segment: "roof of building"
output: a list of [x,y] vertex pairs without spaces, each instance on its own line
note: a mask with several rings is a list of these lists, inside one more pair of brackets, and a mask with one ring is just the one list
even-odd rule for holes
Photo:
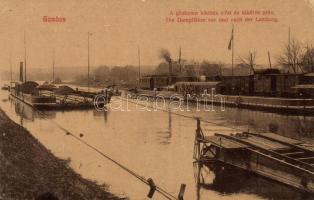
[[178,75],[174,74],[170,75],[168,74],[154,74],[152,75],[145,75],[141,76],[141,78],[145,78],[158,77],[177,77]]
[[178,82],[174,84],[177,85],[197,85],[210,86],[214,86],[220,83],[221,82],[211,81],[204,81],[200,82]]
[[280,70],[275,68],[269,68],[265,69],[255,69],[255,72],[253,73],[258,74],[280,74]]
[[281,73],[279,74],[268,74],[266,75],[279,76],[302,76],[305,74],[301,73]]

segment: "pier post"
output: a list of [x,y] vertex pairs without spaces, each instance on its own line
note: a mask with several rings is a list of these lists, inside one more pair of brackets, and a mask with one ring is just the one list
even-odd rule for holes
[[149,192],[147,196],[148,198],[152,198],[156,190],[156,186],[152,178],[149,178],[147,181],[150,187],[150,188]]
[[157,88],[154,88],[154,95],[153,93],[154,97],[154,100],[156,100],[157,96]]
[[200,156],[200,144],[199,139],[201,135],[200,120],[201,119],[197,118],[197,127],[195,135],[195,138],[194,153],[193,157],[195,160],[199,160]]
[[184,199],[183,196],[184,198],[184,193],[186,188],[186,184],[181,184],[180,190],[178,196],[178,200],[184,200]]

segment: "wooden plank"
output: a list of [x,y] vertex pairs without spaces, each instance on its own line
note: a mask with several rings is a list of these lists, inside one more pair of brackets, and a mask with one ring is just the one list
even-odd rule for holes
[[270,133],[262,133],[260,134],[271,139],[277,140],[283,142],[288,143],[294,145],[301,144],[304,142],[297,140],[293,139],[288,137],[282,136],[278,134]]
[[298,151],[300,152],[295,152],[283,153],[283,155],[289,156],[294,155],[303,154],[306,152]]
[[243,144],[233,141],[229,139],[217,136],[206,136],[205,135],[204,140],[207,141],[207,142],[220,147],[227,149],[236,149],[245,148],[248,146]]
[[314,157],[304,157],[302,158],[297,158],[297,160],[303,160],[301,161],[306,160],[313,160],[314,158]]
[[273,141],[265,138],[259,137],[252,135],[248,136],[250,137],[244,138],[239,138],[242,140],[250,143],[251,144],[255,145],[261,148],[268,150],[274,150],[286,148],[288,147],[278,142]]
[[[267,149],[272,144],[270,143],[274,141],[268,141],[267,145],[263,142],[257,143],[260,139],[268,140],[260,137],[255,137],[255,141],[254,139],[250,141],[250,139],[254,138],[254,136],[250,136],[245,139],[244,137],[237,137],[233,135],[232,136],[219,134],[216,134],[216,136],[224,137],[238,142],[242,144],[242,143],[248,146],[247,149],[255,152],[259,154],[262,154],[270,158],[286,164],[294,167],[295,168],[306,171],[311,173],[311,176],[314,172],[314,170],[313,166],[308,163],[292,158],[288,157],[276,152],[271,149]],[[280,145],[276,144],[279,146],[284,146],[279,143]],[[264,147],[267,146],[267,148]]]

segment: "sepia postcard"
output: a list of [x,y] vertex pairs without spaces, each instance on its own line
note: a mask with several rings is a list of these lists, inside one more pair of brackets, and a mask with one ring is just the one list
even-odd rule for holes
[[173,200],[314,200],[314,0],[92,0],[0,0],[0,88],[0,200]]

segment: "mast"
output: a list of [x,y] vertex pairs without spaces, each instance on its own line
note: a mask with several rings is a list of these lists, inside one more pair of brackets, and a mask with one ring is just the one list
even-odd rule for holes
[[140,82],[141,72],[141,68],[140,53],[140,48],[138,45],[138,84],[140,87]]
[[232,45],[231,43],[232,47],[231,45],[232,49],[232,76],[234,76],[234,24],[232,27]]
[[250,64],[251,70],[253,73],[254,76],[254,69],[253,56],[251,51],[250,54]]
[[90,32],[88,32],[88,78],[87,76],[88,80],[88,93],[90,90],[90,51],[89,47],[90,43],[89,39],[90,35]]
[[179,55],[178,62],[180,69],[180,73],[182,73],[182,69],[181,60],[181,45],[179,48]]
[[289,73],[291,66],[292,68],[291,64],[292,66],[291,53],[291,38],[290,27],[289,25],[288,32],[288,64],[289,66],[288,71]]
[[289,25],[288,34],[288,39],[289,49],[290,49],[291,35],[290,27]]
[[270,54],[269,50],[268,53],[268,58],[270,70],[272,68]]
[[26,47],[26,34],[24,29],[24,82],[28,81],[27,80],[27,74],[26,76],[27,71],[26,66],[27,68],[26,61],[26,54],[27,56]]
[[55,78],[55,53],[53,48],[53,61],[52,65],[53,63],[52,68],[53,66],[52,71],[52,81],[54,84]]
[[12,64],[11,51],[10,53],[10,91],[12,87]]

